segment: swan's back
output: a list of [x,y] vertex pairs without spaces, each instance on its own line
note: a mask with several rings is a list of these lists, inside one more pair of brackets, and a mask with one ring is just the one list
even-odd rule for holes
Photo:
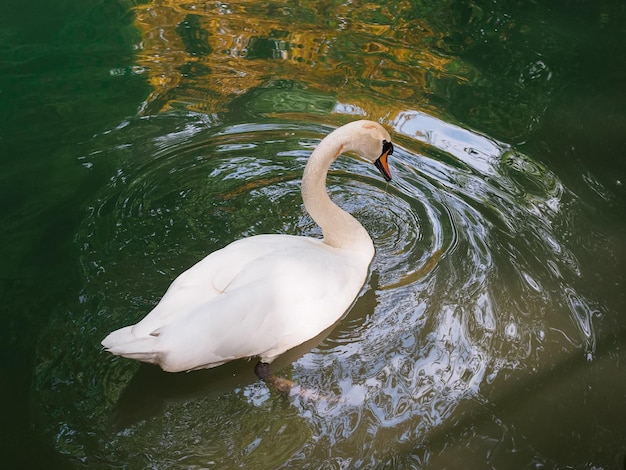
[[317,335],[336,322],[349,307],[363,285],[373,253],[347,252],[330,247],[317,239],[284,235],[261,235],[240,240],[208,256],[176,279],[157,306],[141,322],[113,333],[102,342],[111,353],[158,364],[166,371],[178,371],[214,367],[234,359],[258,356],[265,362],[271,362],[275,357]]

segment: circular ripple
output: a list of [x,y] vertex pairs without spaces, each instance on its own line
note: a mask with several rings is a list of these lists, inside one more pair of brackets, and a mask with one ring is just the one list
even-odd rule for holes
[[[139,320],[154,306],[174,277],[206,255],[243,236],[274,232],[321,237],[321,232],[302,206],[300,187],[303,168],[314,146],[331,129],[300,122],[220,126],[203,118],[164,116],[133,123],[101,138],[98,147],[109,149],[89,157],[94,167],[109,165],[113,175],[90,202],[77,237],[86,287],[76,305],[54,317],[40,342],[35,392],[41,407],[42,425],[60,451],[86,462],[122,462],[138,448],[162,463],[178,452],[187,463],[231,458],[229,441],[253,453],[256,438],[266,430],[283,448],[307,458],[332,446],[337,456],[373,439],[384,439],[385,445],[366,447],[361,454],[363,461],[385,459],[381,449],[398,449],[405,442],[416,442],[441,427],[465,397],[477,395],[506,372],[538,368],[547,351],[573,347],[593,352],[594,331],[590,303],[574,288],[579,271],[577,260],[567,247],[568,199],[573,197],[546,168],[501,144],[439,122],[441,137],[425,131],[410,138],[399,134],[391,165],[394,180],[387,185],[375,169],[349,158],[340,158],[329,171],[328,190],[333,200],[361,221],[371,235],[376,248],[370,277],[357,302],[327,338],[282,372],[294,378],[304,393],[292,397],[287,411],[251,378],[221,389],[217,384],[223,375],[240,376],[251,364],[242,363],[189,375],[191,384],[178,377],[171,388],[163,375],[147,381],[134,361],[104,358],[98,344],[107,331]],[[111,430],[107,423],[123,396],[142,396],[129,407],[143,419],[131,420],[122,434]],[[214,439],[213,429],[229,429],[224,439]],[[177,433],[164,437],[159,429],[172,427]],[[316,436],[294,441],[288,435]],[[307,398],[306,391],[315,391],[316,399]],[[187,450],[190,442],[197,456]]]

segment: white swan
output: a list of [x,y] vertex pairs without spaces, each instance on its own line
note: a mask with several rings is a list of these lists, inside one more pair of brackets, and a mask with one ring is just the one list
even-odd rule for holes
[[341,153],[352,151],[365,160],[375,164],[388,182],[391,178],[386,158],[394,151],[389,134],[380,124],[364,120],[350,123],[337,129],[323,139],[311,155],[304,171],[302,183],[302,196],[306,209],[323,230],[323,240],[308,237],[285,235],[259,235],[239,240],[209,255],[178,277],[172,284],[156,307],[138,323],[112,332],[102,341],[102,345],[113,354],[159,365],[164,371],[173,372],[214,367],[238,358],[260,357],[255,371],[264,381],[270,377],[269,364],[282,353],[314,337],[339,320],[353,302],[365,282],[374,251],[372,240],[359,222],[331,201],[326,192],[326,175],[331,164]]

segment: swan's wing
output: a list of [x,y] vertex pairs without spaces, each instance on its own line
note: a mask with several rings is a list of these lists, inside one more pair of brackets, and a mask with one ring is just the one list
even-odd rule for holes
[[184,316],[191,310],[222,294],[235,277],[257,258],[270,255],[279,246],[277,238],[297,239],[302,237],[296,237],[269,235],[260,235],[239,240],[232,243],[223,248],[212,253],[181,274],[175,279],[154,309],[132,328],[135,336],[145,336],[175,320],[178,316]]
[[269,360],[289,349],[313,337],[337,321],[350,305],[362,286],[364,278],[359,282],[360,274],[350,262],[339,258],[329,251],[314,253],[308,250],[296,258],[291,254],[260,257],[252,262],[236,277],[223,294],[197,306],[184,317],[177,317],[173,322],[154,332],[158,337],[161,365],[167,370],[186,370],[217,365],[237,358],[259,356]]
[[177,279],[154,310],[136,325],[113,332],[102,342],[112,353],[159,364],[164,370],[178,371],[215,366],[236,358],[259,356],[268,360],[313,337],[337,321],[348,308],[360,290],[367,274],[367,261],[330,247],[317,240],[300,237],[278,236],[262,236],[242,240],[208,256]]

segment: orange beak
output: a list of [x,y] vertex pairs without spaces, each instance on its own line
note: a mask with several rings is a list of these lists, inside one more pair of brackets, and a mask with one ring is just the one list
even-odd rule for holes
[[393,154],[393,146],[391,142],[383,141],[383,151],[379,158],[373,163],[378,169],[386,181],[391,181],[392,178],[388,164],[388,156]]

